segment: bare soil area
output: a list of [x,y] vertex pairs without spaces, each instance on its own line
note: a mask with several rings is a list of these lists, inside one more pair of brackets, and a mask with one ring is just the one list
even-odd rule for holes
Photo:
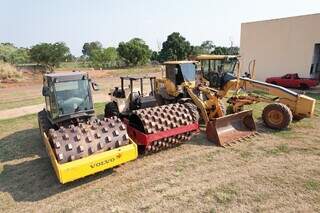
[[[0,111],[17,108],[28,106],[37,105],[43,103],[43,98],[41,94],[42,88],[42,73],[23,72],[23,80],[18,82],[0,83]],[[115,86],[120,85],[120,80],[119,76],[135,75],[136,76],[146,76],[144,75],[160,77],[161,76],[160,67],[145,67],[141,68],[124,69],[112,70],[88,70],[89,75],[92,79],[98,83],[100,87],[100,91],[94,93],[95,96],[99,97],[103,94],[107,95],[109,89]],[[97,100],[101,100],[98,97]],[[19,108],[17,111],[21,111]]]

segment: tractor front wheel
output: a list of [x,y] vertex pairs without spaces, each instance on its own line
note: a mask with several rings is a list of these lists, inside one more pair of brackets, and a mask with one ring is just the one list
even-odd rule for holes
[[288,127],[292,121],[292,117],[293,118],[291,110],[285,105],[280,103],[271,103],[265,107],[262,113],[262,118],[265,124],[270,128],[279,130],[284,129]]

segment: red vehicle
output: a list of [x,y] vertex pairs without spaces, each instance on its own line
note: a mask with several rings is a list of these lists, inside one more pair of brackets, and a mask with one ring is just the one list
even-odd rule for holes
[[281,77],[274,77],[268,78],[267,77],[266,82],[269,83],[285,87],[293,88],[308,89],[315,86],[319,83],[316,79],[308,78],[300,78],[297,73],[293,73],[295,74],[287,74]]

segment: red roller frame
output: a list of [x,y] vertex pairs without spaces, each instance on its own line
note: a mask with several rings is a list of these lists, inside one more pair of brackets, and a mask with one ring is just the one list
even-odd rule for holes
[[127,132],[129,136],[132,140],[139,145],[148,145],[152,142],[158,140],[168,137],[188,132],[193,131],[198,131],[199,129],[199,125],[197,122],[192,124],[186,125],[164,131],[159,132],[150,134],[146,134],[134,128],[129,125],[127,120],[123,121],[127,124]]

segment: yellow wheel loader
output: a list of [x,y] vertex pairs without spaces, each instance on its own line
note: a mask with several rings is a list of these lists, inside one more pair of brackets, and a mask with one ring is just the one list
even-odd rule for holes
[[41,136],[54,169],[58,178],[61,183],[69,182],[124,163],[133,160],[137,158],[137,146],[128,136],[125,124],[118,117],[105,118],[101,120],[95,117],[93,105],[92,95],[90,87],[94,89],[98,89],[96,84],[91,81],[86,73],[78,72],[67,73],[45,74],[43,78],[43,88],[42,93],[45,98],[46,108],[38,113],[38,121]]
[[155,90],[156,95],[162,103],[191,102],[196,105],[206,126],[207,139],[221,146],[224,146],[236,141],[241,138],[248,137],[254,134],[256,128],[252,116],[252,112],[249,110],[240,112],[225,116],[225,111],[221,99],[214,90],[201,84],[201,73],[197,71],[197,61],[170,61],[164,63],[166,70],[166,76],[161,79],[156,79]]
[[305,95],[297,93],[283,87],[251,79],[256,75],[254,74],[255,60],[252,64],[252,69],[245,73],[243,77],[240,76],[239,68],[240,64],[237,56],[205,55],[198,55],[195,59],[201,63],[201,68],[202,82],[209,81],[209,87],[215,90],[218,97],[222,98],[226,96],[230,90],[234,92],[228,101],[231,105],[231,111],[236,112],[241,111],[244,105],[249,105],[261,102],[269,103],[264,109],[262,113],[262,118],[264,122],[268,127],[281,130],[288,127],[293,119],[299,120],[305,118],[312,117],[315,107],[316,100]]
[[[197,61],[170,61],[164,63],[166,70],[166,77],[156,80],[156,93],[164,103],[171,103],[191,100],[197,106],[202,118],[205,122],[208,139],[222,146],[242,137],[250,135],[255,131],[255,125],[252,116],[252,111],[243,111],[243,106],[261,102],[269,103],[264,109],[262,115],[262,119],[267,126],[274,129],[283,129],[289,126],[293,117],[300,119],[313,116],[315,105],[315,100],[305,95],[299,94],[285,88],[251,79],[249,74],[241,78],[239,72],[234,75],[235,69],[240,67],[236,56],[226,56],[202,55],[195,58]],[[228,101],[232,110],[232,114],[225,116],[224,108],[220,100],[226,96],[230,90],[234,91],[233,95]],[[254,94],[250,91],[260,90],[260,95]],[[201,70],[197,69],[199,60],[201,64]],[[240,93],[241,90],[248,92],[244,95]]]

